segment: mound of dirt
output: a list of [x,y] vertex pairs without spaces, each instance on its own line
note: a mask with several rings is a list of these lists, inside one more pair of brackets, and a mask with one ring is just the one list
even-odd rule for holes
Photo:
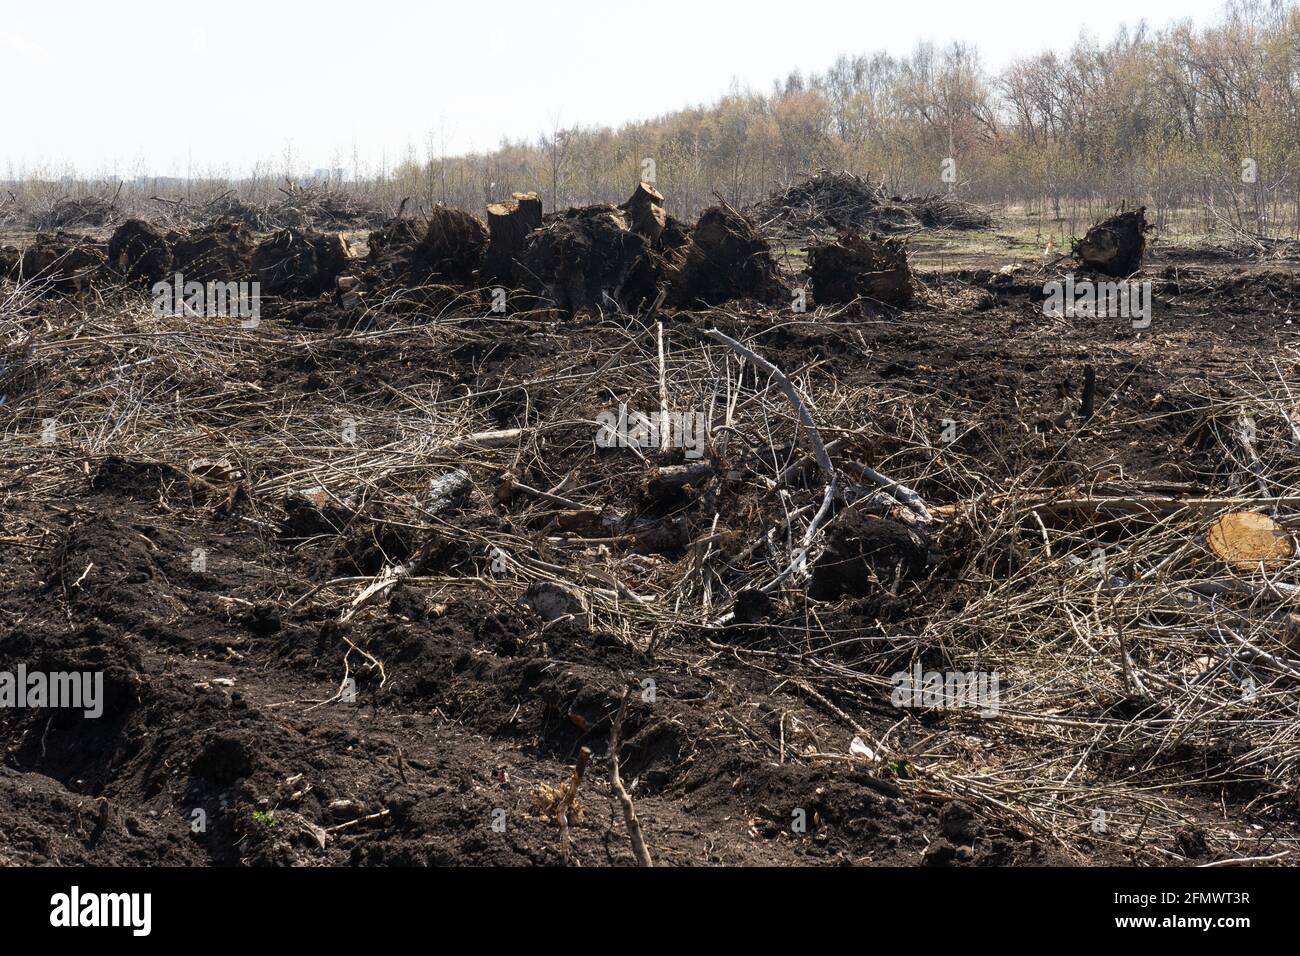
[[151,285],[170,276],[173,264],[172,246],[166,235],[157,227],[140,219],[129,219],[117,228],[109,239],[107,253],[110,262],[124,277]]
[[569,316],[606,310],[615,306],[631,313],[655,299],[664,272],[662,263],[644,236],[632,231],[618,206],[594,205],[569,210],[529,236],[515,275],[520,286],[541,293]]
[[174,268],[182,273],[187,281],[237,281],[250,274],[252,258],[256,245],[252,232],[241,220],[234,218],[223,218],[185,233],[171,234],[169,238],[173,245]]
[[23,278],[40,282],[48,282],[52,288],[61,291],[79,291],[86,288],[99,277],[107,261],[105,244],[86,236],[60,231],[53,234],[39,233],[23,253],[19,268]]
[[252,264],[261,284],[262,294],[291,299],[315,298],[334,289],[336,278],[348,267],[351,251],[345,239],[338,233],[321,233],[309,230],[284,229],[260,243],[253,252]]
[[1091,227],[1082,240],[1075,241],[1072,252],[1079,258],[1082,265],[1111,276],[1125,277],[1133,274],[1140,268],[1145,249],[1145,234],[1151,227],[1145,216],[1145,206],[1134,211],[1121,213],[1104,220]]
[[514,284],[517,264],[523,252],[530,232],[542,226],[543,220],[542,204],[536,193],[514,193],[511,200],[487,205],[489,241],[483,264],[482,273],[485,282]]
[[681,261],[671,272],[668,302],[674,306],[717,305],[732,299],[747,298],[771,304],[788,298],[788,290],[778,276],[778,269],[769,244],[757,231],[753,223],[728,204],[710,207],[701,216],[681,254]]
[[22,257],[21,251],[16,247],[10,245],[0,246],[0,279],[17,277]]
[[912,300],[913,289],[905,242],[895,238],[882,238],[873,233],[868,239],[850,232],[832,243],[815,243],[808,248],[808,267],[814,298],[818,304],[851,302],[858,298],[868,298],[892,305],[904,305]]

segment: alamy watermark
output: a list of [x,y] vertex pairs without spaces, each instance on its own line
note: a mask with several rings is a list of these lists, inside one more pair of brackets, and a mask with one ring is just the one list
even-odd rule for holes
[[192,316],[214,318],[221,317],[238,318],[242,328],[256,328],[260,322],[260,281],[218,282],[185,281],[183,274],[177,272],[172,281],[160,281],[151,287],[153,314],[158,317]]
[[923,671],[919,661],[910,670],[896,672],[891,677],[892,684],[891,703],[896,707],[977,710],[982,717],[995,716],[1000,710],[1000,679],[997,672]]
[[1104,318],[1113,317],[1130,319],[1133,329],[1146,329],[1151,325],[1152,309],[1152,287],[1150,281],[1134,282],[1077,280],[1073,274],[1066,274],[1064,281],[1056,280],[1045,283],[1043,290],[1046,297],[1043,304],[1044,315],[1051,317],[1085,317]]
[[0,709],[17,708],[57,708],[82,709],[86,718],[99,718],[103,712],[103,672],[56,672],[28,671],[25,665],[19,664],[16,671],[0,671]]
[[601,448],[622,447],[655,448],[664,447],[665,443],[669,446],[683,449],[686,458],[697,459],[703,456],[708,433],[703,412],[629,412],[625,403],[620,403],[617,410],[604,410],[595,418],[600,428],[596,437],[596,444]]
[[50,926],[57,928],[71,928],[90,927],[94,928],[115,927],[130,928],[134,937],[150,936],[151,926],[152,894],[147,892],[118,893],[100,892],[83,892],[74,884],[67,893],[55,893],[51,898]]

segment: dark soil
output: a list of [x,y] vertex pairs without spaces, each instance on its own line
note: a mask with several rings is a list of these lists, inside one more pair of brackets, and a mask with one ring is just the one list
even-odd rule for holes
[[[93,721],[65,711],[0,708],[0,863],[132,865],[556,865],[563,858],[556,824],[534,802],[539,788],[568,781],[583,746],[594,752],[573,831],[572,861],[587,866],[635,862],[608,782],[610,721],[630,682],[622,767],[657,864],[1042,865],[1080,863],[1080,858],[1008,815],[916,786],[906,760],[881,765],[847,757],[854,728],[923,751],[938,733],[968,742],[994,732],[960,714],[901,719],[884,695],[810,692],[800,639],[804,618],[780,598],[745,589],[717,609],[735,615],[726,629],[682,628],[654,651],[573,615],[548,622],[486,582],[493,561],[480,532],[501,527],[543,549],[557,532],[589,519],[599,542],[634,537],[629,555],[688,577],[701,557],[691,543],[716,521],[756,532],[758,492],[724,496],[744,462],[669,495],[621,456],[593,454],[587,423],[559,423],[546,462],[520,459],[515,477],[541,489],[612,479],[607,518],[524,509],[536,500],[494,489],[502,476],[477,470],[474,494],[438,514],[436,534],[373,506],[361,475],[351,498],[288,492],[289,469],[273,461],[242,462],[243,477],[198,479],[185,440],[145,460],[114,450],[51,449],[36,473],[58,472],[63,492],[37,501],[23,491],[30,473],[0,472],[0,669],[101,670],[105,713]],[[831,321],[742,310],[704,314],[687,307],[744,296],[789,305],[770,247],[735,210],[717,206],[700,218],[670,283],[681,310],[664,315],[671,348],[696,347],[713,324],[748,339],[781,368],[924,400],[934,420],[981,421],[957,443],[994,480],[1027,472],[1044,488],[1110,480],[1214,483],[1220,479],[1186,441],[1200,392],[1237,374],[1246,356],[1295,354],[1300,297],[1294,270],[1239,272],[1217,265],[1155,271],[1156,331],[1145,335],[1112,318],[1056,320],[1042,314],[1042,278],[977,273],[920,277],[951,296],[971,292],[972,307],[900,312],[861,302]],[[630,309],[652,295],[661,253],[606,207],[578,210],[533,233],[525,262],[561,310],[504,330],[486,320],[454,340],[419,315],[402,338],[296,325],[280,361],[168,384],[193,399],[237,394],[260,408],[290,407],[311,423],[345,408],[396,438],[407,426],[394,412],[469,394],[500,429],[544,422],[561,393],[535,385],[553,375],[600,368],[589,342],[626,333],[591,315],[606,293]],[[951,575],[964,546],[863,511],[841,513],[813,575],[814,612],[851,641],[898,619],[922,633],[926,616],[966,599],[973,584]],[[350,265],[339,237],[285,229],[251,251],[244,226],[230,222],[172,241],[178,270],[256,268],[266,294],[314,300]],[[26,436],[54,402],[88,398],[72,351],[24,368],[30,385],[6,392],[0,425]],[[1190,818],[1221,815],[1293,838],[1298,814],[1228,789],[1160,792]],[[308,597],[334,580],[410,562],[413,578],[353,617]],[[64,284],[107,261],[102,248],[62,234],[39,237],[23,258]],[[440,274],[468,280],[483,248],[461,259],[398,219],[371,236],[371,257],[421,247]],[[917,488],[935,505],[968,493],[929,476],[900,437],[859,448],[852,455],[922,475]],[[1061,428],[1062,403],[1082,389],[1085,365],[1095,369],[1097,413],[1088,428]],[[119,242],[129,268],[151,275],[154,229]],[[1035,759],[1014,726],[996,731],[1009,766]],[[1207,851],[1192,829],[1159,851],[1199,860]],[[1129,863],[1128,849],[1097,840],[1086,862]],[[1023,546],[1013,534],[993,575],[1014,571]],[[815,502],[816,482],[793,482],[794,493]]]

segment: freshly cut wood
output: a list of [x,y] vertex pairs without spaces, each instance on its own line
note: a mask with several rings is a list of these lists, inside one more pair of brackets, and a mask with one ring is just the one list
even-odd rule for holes
[[1207,536],[1208,546],[1214,554],[1227,563],[1243,569],[1276,568],[1294,556],[1295,548],[1290,535],[1275,521],[1267,515],[1257,512],[1242,511],[1226,514],[1212,523]]
[[514,266],[524,248],[528,233],[542,225],[543,214],[541,200],[535,192],[514,193],[510,201],[488,204],[487,211],[488,246],[484,261],[483,272],[484,277],[494,282],[509,283],[514,282]]

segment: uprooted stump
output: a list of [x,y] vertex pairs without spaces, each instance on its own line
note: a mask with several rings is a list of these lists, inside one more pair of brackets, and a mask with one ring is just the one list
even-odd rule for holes
[[512,199],[505,202],[489,204],[487,210],[488,246],[483,262],[482,275],[486,281],[509,284],[514,283],[516,266],[532,230],[542,227],[543,217],[542,202],[535,192],[514,193]]
[[677,258],[676,254],[688,244],[692,228],[666,213],[664,206],[664,197],[650,184],[641,182],[630,198],[619,206],[631,230],[646,238],[655,250],[671,259]]
[[437,205],[431,212],[425,234],[413,251],[412,265],[430,279],[466,286],[474,285],[489,235],[482,223],[472,213]]
[[1075,242],[1072,250],[1084,266],[1111,276],[1126,277],[1136,272],[1140,267],[1145,249],[1145,234],[1151,227],[1145,216],[1145,208],[1141,207],[1135,211],[1121,213],[1104,220],[1090,228],[1083,239]]
[[292,299],[315,298],[334,289],[336,279],[349,265],[350,247],[340,233],[328,234],[307,230],[283,229],[259,244],[254,252],[252,264],[260,282],[262,294]]
[[913,289],[905,242],[895,238],[882,238],[873,233],[868,239],[850,232],[832,243],[815,243],[808,248],[808,267],[814,299],[818,304],[847,303],[859,298],[867,298],[891,305],[905,305],[912,300]]
[[400,215],[388,220],[379,228],[368,233],[367,244],[368,250],[367,257],[370,262],[377,264],[388,254],[407,249],[419,243],[423,236],[422,226],[417,220]]
[[569,316],[617,307],[630,313],[655,300],[664,269],[646,238],[632,231],[619,208],[603,204],[571,209],[530,235],[514,276],[519,286],[542,294]]
[[250,273],[252,259],[256,244],[252,232],[241,220],[225,217],[183,234],[175,234],[169,237],[172,243],[174,268],[183,274],[185,280],[205,283],[213,281],[239,281]]
[[436,205],[425,222],[399,218],[391,220],[381,229],[370,234],[366,262],[369,271],[389,282],[399,282],[407,286],[430,283],[470,286],[475,284],[487,241],[487,232],[482,223],[469,212]]
[[825,549],[814,563],[809,594],[820,601],[865,593],[872,586],[892,587],[895,582],[916,579],[924,573],[928,556],[928,541],[923,532],[906,524],[857,511],[848,511],[839,515],[827,533]]
[[16,247],[7,245],[0,247],[0,279],[11,278],[17,278],[22,257],[21,251]]
[[129,219],[117,228],[109,239],[107,250],[109,262],[128,280],[138,280],[150,285],[169,277],[173,264],[172,244],[158,227],[139,219]]
[[668,300],[671,305],[684,307],[699,304],[711,306],[736,298],[750,298],[769,303],[788,298],[788,291],[780,279],[768,242],[758,233],[753,223],[730,206],[725,204],[709,208],[701,216],[683,252],[680,263],[671,271]]
[[19,266],[22,278],[48,284],[56,291],[81,291],[89,287],[100,275],[107,261],[106,249],[103,243],[85,236],[60,231],[54,234],[39,233],[24,251]]

